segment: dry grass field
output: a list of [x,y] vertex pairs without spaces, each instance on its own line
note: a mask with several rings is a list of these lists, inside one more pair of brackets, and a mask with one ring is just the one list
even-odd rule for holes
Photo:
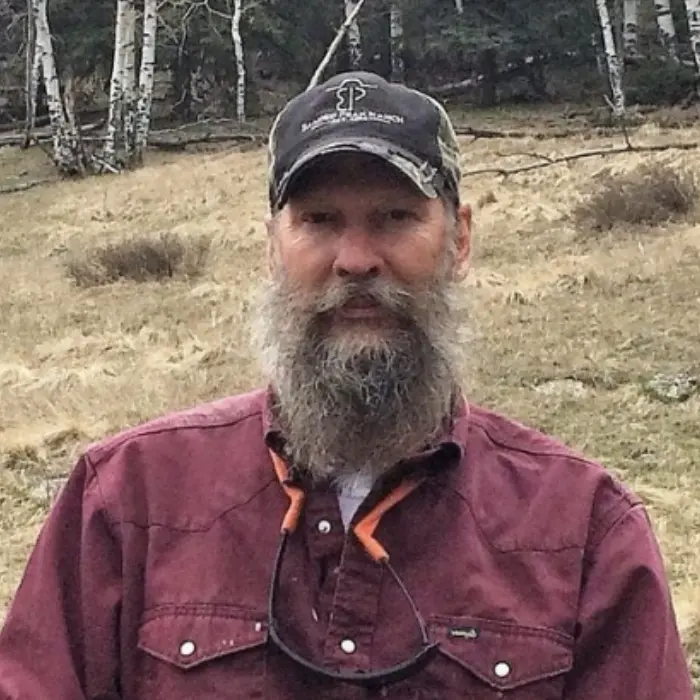
[[[10,598],[50,501],[52,479],[64,475],[85,443],[161,413],[256,385],[257,364],[247,348],[246,323],[249,292],[264,273],[265,156],[262,150],[153,156],[145,168],[133,173],[46,185],[0,199],[0,611]],[[609,168],[613,174],[629,172],[641,163],[665,163],[700,174],[700,151],[670,151],[587,159],[508,177],[485,175],[464,180],[464,197],[475,205],[476,250],[472,272],[464,287],[476,331],[468,380],[471,398],[551,433],[607,465],[644,498],[652,514],[671,577],[677,610],[700,695],[700,392],[681,402],[663,402],[646,392],[644,384],[656,374],[700,375],[700,216],[649,228],[622,225],[603,233],[576,226],[572,212]],[[63,261],[74,252],[139,234],[156,235],[179,234],[184,240],[210,234],[212,243],[206,268],[198,278],[78,287],[67,277]],[[463,139],[464,169],[533,162],[533,151],[551,156],[623,143],[620,134],[564,138]],[[0,185],[42,174],[44,154],[0,149]],[[634,143],[700,142],[700,126],[670,129],[652,118],[633,134]],[[506,113],[478,117],[492,128],[537,123],[536,113],[520,120]]]

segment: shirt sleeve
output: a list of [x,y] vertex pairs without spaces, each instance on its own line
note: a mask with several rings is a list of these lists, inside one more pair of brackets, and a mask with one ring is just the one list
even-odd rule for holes
[[663,561],[647,513],[641,505],[635,505],[627,510],[607,532],[595,549],[585,568],[586,573],[579,608],[578,633],[575,649],[574,668],[567,683],[566,700],[693,700],[690,674],[679,635]]
[[0,700],[84,700],[98,697],[111,700],[118,699],[118,613],[121,593],[120,570],[121,551],[115,536],[115,530],[104,509],[96,475],[84,456],[76,466],[43,525],[0,633]]

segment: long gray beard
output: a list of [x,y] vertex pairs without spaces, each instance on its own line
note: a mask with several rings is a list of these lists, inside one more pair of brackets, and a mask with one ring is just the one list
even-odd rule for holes
[[[431,441],[443,428],[451,413],[455,390],[459,388],[462,344],[459,337],[459,323],[451,282],[437,282],[413,294],[380,281],[340,284],[312,298],[292,288],[285,280],[279,278],[263,284],[253,316],[253,340],[276,397],[275,412],[294,463],[307,469],[314,480],[341,479],[360,473],[375,478]],[[358,329],[332,336],[324,329],[324,317],[358,293],[371,296],[397,317],[399,327],[366,335]]]

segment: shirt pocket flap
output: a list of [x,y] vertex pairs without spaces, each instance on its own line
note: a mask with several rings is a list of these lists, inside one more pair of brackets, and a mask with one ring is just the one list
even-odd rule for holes
[[206,610],[184,612],[179,610],[153,614],[140,625],[138,640],[139,648],[154,657],[183,669],[193,668],[213,659],[234,654],[264,645],[267,640],[267,625],[261,618],[245,612],[236,613]]
[[493,688],[504,691],[563,674],[573,667],[573,639],[562,632],[546,628],[526,627],[511,623],[478,618],[433,618],[430,625],[432,634],[439,643],[442,653],[451,658]]

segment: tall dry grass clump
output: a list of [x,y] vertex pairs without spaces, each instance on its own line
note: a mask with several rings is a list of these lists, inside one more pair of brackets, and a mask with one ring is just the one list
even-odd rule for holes
[[581,230],[608,231],[619,224],[646,226],[655,226],[685,217],[694,212],[698,194],[698,187],[695,173],[687,169],[674,168],[668,165],[643,163],[630,172],[623,174],[604,173],[597,186],[573,211],[574,219]]
[[174,234],[163,234],[156,238],[145,236],[136,236],[114,243],[95,247],[87,250],[78,255],[72,255],[65,263],[67,275],[80,287],[93,287],[112,283],[122,280],[141,282],[160,280],[181,276],[187,278],[198,277],[206,266],[211,244],[211,237],[205,236],[190,238],[184,238]]

